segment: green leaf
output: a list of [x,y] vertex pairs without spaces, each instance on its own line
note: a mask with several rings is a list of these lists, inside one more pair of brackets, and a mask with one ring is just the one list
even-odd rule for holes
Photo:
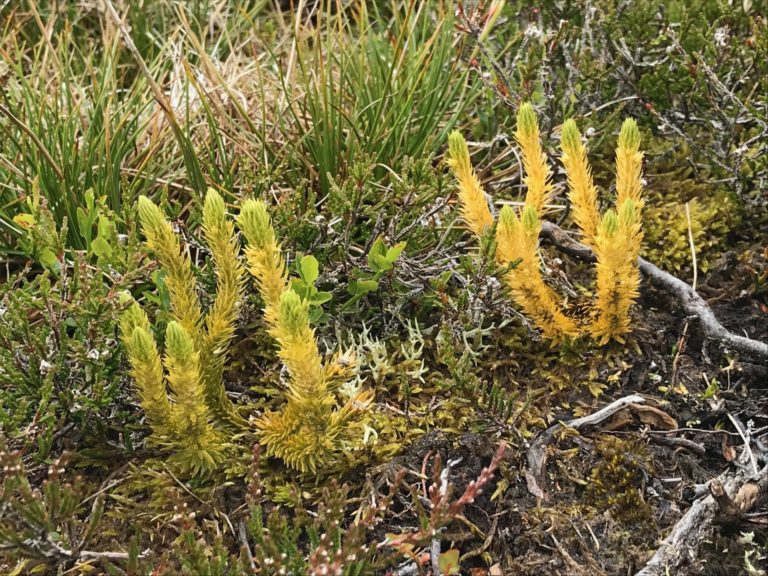
[[105,238],[109,237],[114,229],[114,224],[107,215],[101,214],[98,219],[98,231],[97,235]]
[[370,268],[377,273],[381,273],[386,272],[392,269],[395,262],[406,246],[406,242],[401,242],[388,249],[381,238],[377,238],[370,250],[368,256],[368,263]]
[[88,189],[84,194],[86,205],[88,209],[88,216],[92,218],[93,214],[95,203],[95,197],[94,193],[92,189]]
[[378,257],[382,258],[386,258],[386,246],[380,236],[376,240],[369,250],[368,259],[369,267],[374,268],[373,260]]
[[386,258],[390,263],[394,263],[403,251],[405,249],[407,242],[403,241],[388,249],[386,253]]
[[291,289],[299,295],[303,299],[309,298],[310,294],[310,290],[307,286],[305,282],[300,278],[291,278],[290,282],[291,284]]
[[165,280],[167,273],[165,270],[160,269],[155,271],[150,275],[157,288],[157,303],[165,312],[170,311],[171,304],[170,303],[170,294],[167,286]]
[[720,389],[719,383],[716,378],[712,378],[704,392],[701,397],[703,399],[707,399],[711,398],[715,396],[719,393]]
[[81,235],[86,241],[90,241],[90,233],[91,233],[88,215],[86,213],[82,207],[77,207],[76,212],[77,216],[78,228]]
[[377,290],[379,285],[376,280],[368,279],[363,279],[355,281],[354,280],[349,283],[348,290],[351,294],[357,296],[361,296],[369,292]]
[[108,242],[108,241],[101,237],[98,237],[92,241],[91,246],[91,251],[99,258],[109,258],[112,254],[112,248]]
[[372,270],[379,273],[388,271],[392,269],[393,265],[386,257],[385,255],[381,255],[377,254],[373,255],[369,254],[368,261],[370,266]]
[[307,285],[312,286],[319,276],[319,265],[317,259],[311,255],[305,255],[300,262],[300,275],[302,279]]
[[324,304],[332,299],[332,294],[328,292],[320,291],[313,295],[310,299],[310,303],[314,306],[318,306]]
[[40,263],[46,268],[55,272],[58,272],[60,269],[60,263],[54,252],[50,248],[46,248],[41,251],[39,258]]
[[442,574],[449,575],[459,574],[460,567],[459,562],[460,553],[458,549],[451,549],[440,554],[438,558],[438,566]]

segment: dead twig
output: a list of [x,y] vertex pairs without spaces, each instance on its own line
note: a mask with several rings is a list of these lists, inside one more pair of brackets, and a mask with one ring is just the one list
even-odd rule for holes
[[244,550],[251,570],[256,571],[256,565],[253,554],[248,539],[247,528],[244,519],[241,519],[238,524],[238,539],[242,550]]
[[[685,282],[660,269],[643,258],[638,258],[639,269],[651,282],[679,299],[686,312],[697,318],[704,333],[709,338],[719,342],[748,359],[763,365],[768,365],[768,344],[732,333],[720,323],[705,300]],[[593,251],[588,247],[576,241],[564,230],[552,223],[543,222],[541,236],[559,249],[577,258],[590,262],[596,260]]]
[[741,439],[744,444],[744,448],[751,466],[753,475],[758,473],[757,462],[750,446],[749,433],[744,431],[743,426],[730,412],[727,415],[737,431]]
[[689,439],[683,438],[669,437],[661,435],[648,436],[653,441],[660,444],[672,447],[681,448],[693,452],[703,458],[706,454],[706,448],[702,444]]

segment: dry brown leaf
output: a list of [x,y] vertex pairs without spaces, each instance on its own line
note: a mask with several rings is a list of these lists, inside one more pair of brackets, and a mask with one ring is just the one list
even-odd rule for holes
[[731,462],[735,460],[737,456],[736,449],[728,443],[728,439],[727,436],[724,436],[722,442],[722,453],[724,458],[727,462]]
[[666,430],[673,430],[678,428],[678,422],[664,411],[649,405],[631,404],[628,406],[637,417],[641,423],[649,426],[655,429]]

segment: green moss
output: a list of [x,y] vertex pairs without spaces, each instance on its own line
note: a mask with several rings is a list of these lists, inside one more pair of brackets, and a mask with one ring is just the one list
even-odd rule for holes
[[699,271],[707,272],[713,262],[727,247],[729,234],[739,225],[741,218],[738,204],[730,194],[693,181],[659,178],[657,183],[649,187],[647,194],[647,203],[644,213],[645,247],[643,255],[662,268],[674,273],[691,272],[692,260],[688,234],[689,226],[685,208],[687,202],[690,214],[690,227]]
[[599,462],[591,471],[587,488],[587,500],[593,505],[602,510],[610,510],[612,516],[618,520],[626,523],[649,521],[651,517],[649,505],[644,501],[642,493],[642,484],[644,473],[650,466],[649,459],[644,446],[638,442],[624,440],[607,435],[598,439],[595,444],[595,449]]

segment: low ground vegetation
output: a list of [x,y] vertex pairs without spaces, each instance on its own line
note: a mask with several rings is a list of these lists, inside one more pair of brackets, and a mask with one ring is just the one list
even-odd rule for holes
[[768,315],[768,21],[755,2],[586,0],[536,5],[504,0],[412,2],[102,0],[94,3],[0,2],[0,250],[5,264],[0,299],[0,574],[395,574],[766,574]]

